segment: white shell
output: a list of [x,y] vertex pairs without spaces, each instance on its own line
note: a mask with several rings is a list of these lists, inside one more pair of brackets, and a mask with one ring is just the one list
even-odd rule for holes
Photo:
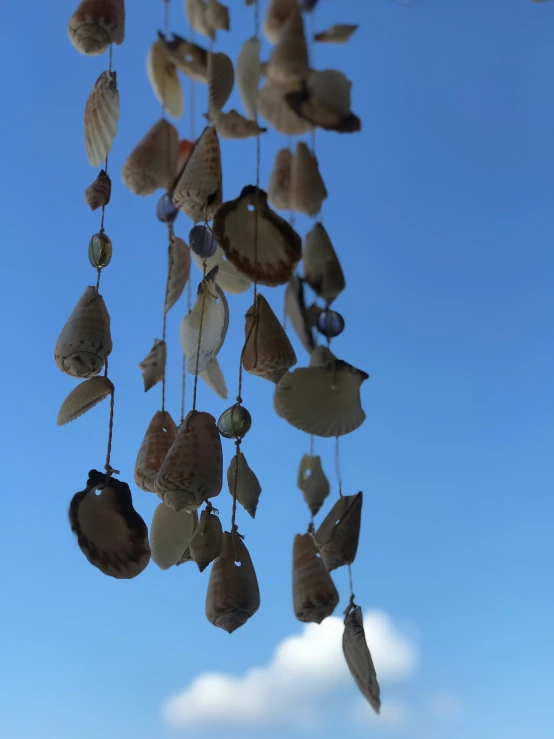
[[192,515],[185,511],[177,512],[164,503],[160,503],[155,510],[150,531],[150,544],[152,561],[161,569],[165,570],[177,564],[188,546],[194,531],[194,520]]
[[171,239],[169,255],[170,260],[169,267],[169,277],[165,307],[166,314],[179,299],[182,294],[190,275],[190,250],[186,243],[180,238],[173,236]]
[[62,426],[76,419],[81,416],[104,399],[113,392],[114,387],[110,380],[103,376],[95,376],[81,383],[67,396],[60,409],[57,419],[57,425]]
[[[256,511],[262,489],[258,479],[254,472],[250,468],[243,453],[239,452],[237,462],[237,455],[234,455],[230,463],[227,473],[227,478],[230,495],[234,497],[236,488],[236,494],[237,500],[252,518],[255,518]],[[238,479],[237,476],[237,467],[238,469]]]
[[302,491],[304,499],[310,510],[312,517],[316,515],[322,506],[330,491],[330,484],[322,469],[321,460],[320,456],[312,456],[304,453],[300,463],[297,482],[298,488]]
[[120,115],[120,98],[117,86],[116,72],[105,71],[98,78],[86,102],[84,118],[84,133],[86,154],[89,162],[93,167],[99,167],[104,163],[112,147],[113,141],[117,132],[117,125]]
[[213,357],[208,363],[205,369],[201,372],[199,372],[199,376],[218,396],[224,400],[228,398],[228,392],[223,373],[216,357]]
[[168,40],[160,33],[158,34],[166,52],[173,62],[175,66],[192,80],[206,84],[208,80],[208,73],[207,69],[208,53],[206,49],[173,33],[173,40]]
[[[216,267],[218,268],[215,278],[216,283],[226,292],[230,294],[242,294],[250,288],[252,281],[249,277],[238,271],[236,267],[226,259],[225,252],[218,246],[214,255],[206,259],[206,272],[209,273]],[[193,252],[191,252],[193,260],[198,268],[203,272],[203,260]]]
[[167,346],[165,341],[155,339],[154,344],[148,355],[138,365],[142,372],[145,393],[148,391],[158,383],[162,381],[164,376],[167,356]]
[[147,75],[155,96],[160,103],[171,116],[178,119],[183,115],[184,105],[184,99],[181,84],[177,74],[177,68],[166,51],[162,41],[155,41],[150,48],[147,59]]
[[377,714],[380,712],[381,703],[380,696],[380,688],[377,678],[376,672],[367,643],[364,630],[362,612],[360,607],[353,604],[349,608],[344,623],[345,625],[342,642],[343,653],[348,667],[358,687],[363,695]]
[[239,94],[247,117],[251,120],[255,121],[257,116],[258,94],[261,74],[260,53],[261,43],[259,39],[255,38],[251,38],[244,42],[239,53],[236,68],[236,78]]

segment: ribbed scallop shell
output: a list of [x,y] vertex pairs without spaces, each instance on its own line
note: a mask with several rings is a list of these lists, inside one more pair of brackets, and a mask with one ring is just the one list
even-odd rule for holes
[[206,127],[197,141],[189,158],[175,185],[173,195],[175,206],[196,222],[211,220],[222,201],[222,184],[221,155],[219,142],[215,127]]
[[362,609],[353,603],[346,613],[342,643],[343,653],[349,670],[361,692],[374,710],[378,714],[381,708],[380,689],[374,664],[367,643],[363,623]]
[[147,75],[155,97],[171,116],[178,119],[183,115],[184,105],[184,97],[180,81],[177,74],[177,69],[171,58],[167,53],[164,44],[159,40],[151,45],[147,58]]
[[345,280],[342,268],[329,236],[324,226],[320,223],[316,223],[310,231],[306,234],[303,253],[304,279],[317,294],[329,304],[333,302],[345,288]]
[[353,133],[361,130],[361,121],[350,109],[350,93],[352,84],[341,71],[331,69],[327,70],[310,71],[307,81],[302,83],[301,89],[289,92],[286,96],[287,104],[296,114],[306,121],[317,127],[342,133]]
[[160,569],[165,570],[177,564],[190,543],[194,529],[194,520],[191,513],[184,511],[178,512],[164,503],[160,503],[155,510],[150,530],[150,543],[152,560]]
[[227,471],[227,480],[230,494],[233,498],[236,490],[237,500],[253,519],[255,516],[262,488],[257,477],[249,466],[243,453],[239,452],[237,461],[237,455],[233,456]]
[[207,16],[207,7],[204,0],[185,0],[185,12],[187,20],[194,31],[209,38],[210,40],[214,41],[216,37],[216,31],[210,23]]
[[308,52],[304,30],[303,17],[297,5],[289,14],[280,31],[278,40],[272,51],[268,61],[267,74],[268,79],[278,83],[300,82],[306,79],[308,75]]
[[112,71],[105,71],[98,78],[86,102],[84,117],[84,127],[85,147],[88,160],[92,167],[99,167],[104,163],[112,147],[113,141],[117,132],[117,125],[120,115],[120,98],[117,83],[116,73]]
[[283,148],[278,151],[275,158],[269,181],[268,190],[268,201],[272,207],[284,211],[289,211],[291,207],[291,185],[292,163],[292,154],[289,148]]
[[251,120],[255,121],[257,112],[259,84],[261,75],[260,53],[261,43],[259,39],[252,38],[245,41],[240,50],[236,66],[236,78],[239,94],[247,117]]
[[93,211],[108,204],[110,200],[111,192],[111,179],[103,169],[99,173],[96,179],[85,191],[85,200],[87,204],[91,209]]
[[312,536],[308,533],[301,535],[296,535],[294,540],[292,573],[293,587],[293,603],[295,615],[298,620],[303,622],[320,624],[323,620],[332,614],[339,601],[339,595],[331,577],[322,560],[319,556]]
[[169,282],[167,288],[167,294],[165,304],[165,312],[166,314],[179,299],[188,281],[190,274],[190,267],[191,263],[190,250],[186,243],[178,237],[172,236],[170,246]]
[[158,189],[170,190],[173,183],[179,147],[179,138],[176,128],[165,119],[160,119],[147,133],[128,156],[122,168],[122,177],[124,183],[132,193],[142,196],[150,195]]
[[208,363],[206,367],[198,376],[222,399],[227,399],[228,395],[228,392],[223,373],[216,357],[213,357]]
[[274,44],[278,43],[280,36],[282,27],[290,14],[298,8],[297,0],[270,0],[266,12],[263,24],[263,33],[270,44]]
[[256,304],[252,305],[246,314],[245,333],[245,344],[242,359],[243,366],[246,371],[275,383],[277,383],[290,367],[294,366],[297,360],[294,350],[286,333],[279,320],[264,297],[258,293],[256,299]]
[[275,130],[287,136],[298,136],[312,131],[314,127],[309,121],[299,116],[291,107],[288,102],[288,95],[298,93],[298,83],[278,84],[268,80],[265,85],[259,90],[258,103],[258,110],[263,119]]
[[102,54],[111,43],[121,44],[124,40],[125,24],[125,15],[124,0],[82,0],[77,9],[70,19],[68,29],[70,39],[74,47],[80,52],[86,55],[93,56]]
[[163,462],[178,432],[177,427],[170,414],[166,411],[157,411],[151,419],[140,447],[135,465],[134,474],[135,484],[145,492],[155,492],[154,486],[156,477]]
[[[232,294],[242,294],[250,288],[252,281],[249,277],[240,272],[232,263],[228,261],[222,249],[218,246],[214,255],[206,259],[206,272],[209,273],[213,271],[216,266],[218,269],[215,278],[216,283],[227,293]],[[198,268],[203,272],[203,260],[192,251],[192,258]]]
[[199,569],[202,573],[210,563],[220,556],[223,546],[223,533],[221,523],[218,517],[212,512],[205,509],[201,514],[199,523],[194,533],[190,542],[190,553]]
[[336,24],[321,32],[314,34],[314,40],[318,42],[329,43],[342,44],[347,42],[355,31],[360,27],[355,24]]
[[311,354],[316,345],[314,334],[314,328],[315,322],[312,317],[313,312],[306,308],[304,296],[304,281],[295,274],[287,285],[285,292],[285,312],[297,336],[307,352]]
[[254,137],[267,131],[267,129],[259,126],[256,122],[244,117],[234,109],[227,112],[213,112],[206,116],[210,124],[214,126],[219,137],[230,140],[239,140]]
[[291,172],[290,206],[292,210],[312,217],[319,214],[323,201],[329,196],[320,173],[317,158],[304,142],[298,142],[292,159]]
[[227,101],[231,94],[234,84],[234,71],[233,62],[227,54],[220,52],[209,52],[208,57],[208,93],[209,109],[210,113],[220,111]]
[[207,0],[206,19],[208,24],[214,29],[228,31],[230,30],[230,16],[228,7],[224,5],[216,0]]
[[299,468],[297,483],[298,487],[303,493],[304,499],[310,510],[312,516],[316,516],[330,492],[330,485],[328,480],[323,471],[320,456],[314,456],[306,454],[302,457]]
[[158,383],[162,381],[165,370],[167,355],[167,346],[165,341],[155,339],[154,344],[148,355],[138,365],[142,372],[145,393],[148,391]]
[[67,397],[64,401],[58,414],[57,421],[57,425],[61,426],[77,419],[112,393],[115,388],[109,379],[103,376],[95,376],[79,384]]
[[354,562],[358,548],[361,520],[362,501],[363,497],[361,492],[356,495],[340,497],[322,522],[315,535],[315,540],[327,569],[331,571],[344,565],[349,565]]
[[172,60],[176,67],[189,77],[195,81],[203,83],[207,83],[208,79],[208,51],[204,48],[177,35],[173,34],[173,40],[167,40],[163,34],[159,32],[158,34],[163,44],[166,51]]

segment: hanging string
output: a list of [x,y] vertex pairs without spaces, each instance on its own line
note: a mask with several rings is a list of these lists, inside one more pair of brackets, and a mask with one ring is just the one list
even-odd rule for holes
[[[113,434],[114,418],[115,390],[112,386],[112,390],[110,394],[110,405],[108,429],[108,434],[106,458],[104,468],[106,472],[106,484],[109,480],[113,473],[117,474],[120,472],[111,467],[111,458]],[[106,358],[104,370],[104,377],[108,379],[108,358]]]
[[[105,220],[105,209],[106,205],[104,203],[101,208],[100,234],[104,234],[105,232],[104,224]],[[108,71],[112,73],[113,57],[113,44],[110,44],[109,49],[109,60]],[[101,276],[101,268],[97,268],[97,273],[96,290],[97,294],[99,291]],[[107,154],[104,165],[104,171],[108,176],[108,166],[109,154]]]
[[340,461],[339,436],[335,437],[335,469],[337,478],[339,495],[341,497],[343,497],[342,486],[341,468]]

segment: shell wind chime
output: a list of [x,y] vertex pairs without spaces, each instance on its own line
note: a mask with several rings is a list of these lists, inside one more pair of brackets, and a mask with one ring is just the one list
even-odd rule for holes
[[[357,430],[365,420],[361,392],[368,375],[331,351],[331,341],[345,329],[345,320],[333,307],[347,286],[334,235],[323,226],[322,205],[332,202],[316,153],[316,131],[350,134],[361,131],[361,121],[351,108],[352,83],[341,70],[314,67],[315,44],[346,44],[359,26],[340,22],[327,29],[306,33],[308,15],[313,21],[317,0],[267,0],[251,0],[255,36],[245,39],[235,61],[215,48],[219,35],[233,30],[233,12],[218,0],[185,0],[186,32],[170,33],[169,0],[163,0],[163,31],[156,32],[146,53],[145,72],[161,111],[127,156],[120,173],[123,184],[140,199],[159,193],[155,215],[166,231],[167,265],[160,334],[145,338],[143,357],[129,362],[140,369],[145,393],[160,392],[160,407],[148,421],[132,474],[137,487],[159,498],[149,530],[133,506],[131,490],[111,466],[115,385],[107,370],[112,348],[109,311],[99,290],[102,272],[112,258],[112,243],[105,231],[105,212],[113,193],[107,162],[117,131],[120,103],[116,72],[112,67],[113,47],[125,40],[125,0],[82,0],[69,22],[70,43],[84,56],[108,55],[108,68],[95,80],[85,106],[84,134],[86,158],[98,171],[84,198],[91,210],[101,209],[100,230],[91,237],[87,255],[96,272],[96,284],[85,288],[58,337],[53,358],[61,371],[79,382],[61,406],[57,424],[67,424],[110,397],[106,462],[103,471],[89,471],[84,490],[73,495],[69,510],[70,526],[86,559],[103,573],[119,579],[136,577],[151,560],[162,570],[194,561],[201,573],[211,565],[205,604],[206,618],[229,633],[245,625],[260,607],[260,591],[253,558],[237,523],[244,513],[254,519],[263,503],[264,471],[255,472],[243,449],[253,420],[242,399],[243,371],[271,382],[276,416],[309,436],[309,450],[300,460],[297,483],[310,512],[307,530],[296,535],[292,544],[292,610],[299,621],[319,624],[334,612],[341,598],[331,575],[339,567],[349,568],[350,598],[345,613],[343,648],[345,660],[362,694],[378,713],[380,705],[379,685],[364,633],[361,609],[354,601],[351,567],[356,558],[361,524],[363,493],[342,494],[339,438]],[[225,402],[230,394],[219,355],[227,336],[233,297],[251,289],[254,297],[244,317],[244,342],[236,348],[238,372],[236,400],[216,418],[196,404],[203,392],[212,392]],[[224,193],[225,140],[255,139],[256,167],[236,192]],[[315,454],[315,439],[335,438],[338,495],[317,529],[314,520],[331,494],[331,485],[325,473],[323,453]],[[176,350],[182,360],[180,420],[178,424],[165,405],[168,358]],[[260,181],[260,151],[268,128],[286,137],[276,154],[266,190]],[[284,293],[284,315],[307,356],[298,358],[286,329],[270,305],[269,291]],[[180,320],[179,337],[167,332],[167,314],[178,305],[188,284],[188,308]],[[225,528],[213,502],[226,485],[230,496],[231,520]],[[197,138],[195,130],[195,94],[203,88],[206,92],[205,126]],[[294,227],[295,213],[314,220],[303,239]],[[192,405],[185,414],[185,390],[188,376],[193,378]],[[232,440],[235,452],[225,471],[223,451]],[[243,109],[227,108],[235,85]],[[191,263],[202,274],[193,297]],[[188,107],[191,113],[188,129],[182,134],[180,120]],[[187,232],[177,236],[174,228],[188,218]],[[184,78],[188,78],[190,100],[185,93]],[[263,63],[263,45],[270,45]]]

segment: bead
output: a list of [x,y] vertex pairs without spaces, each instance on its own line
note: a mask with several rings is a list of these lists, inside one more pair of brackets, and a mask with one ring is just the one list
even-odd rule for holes
[[164,223],[173,223],[176,219],[179,212],[173,202],[173,196],[169,193],[165,193],[158,202],[156,208],[156,215],[159,220]]
[[112,241],[105,233],[101,232],[92,236],[89,245],[88,254],[89,260],[92,266],[97,269],[101,269],[105,267],[110,263],[112,256]]
[[318,331],[324,336],[329,339],[333,338],[341,334],[345,326],[345,322],[342,316],[338,312],[328,309],[324,309],[319,315],[316,326]]
[[220,433],[224,438],[240,439],[246,435],[251,428],[252,420],[250,413],[247,409],[240,405],[236,404],[224,411],[220,417],[217,424]]
[[189,236],[189,244],[192,251],[203,259],[211,257],[215,254],[217,247],[217,241],[213,236],[211,230],[204,225],[198,224],[191,229]]

